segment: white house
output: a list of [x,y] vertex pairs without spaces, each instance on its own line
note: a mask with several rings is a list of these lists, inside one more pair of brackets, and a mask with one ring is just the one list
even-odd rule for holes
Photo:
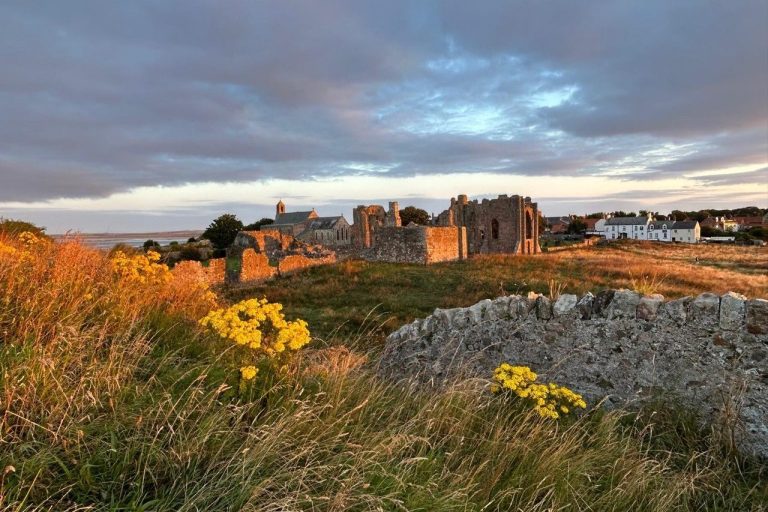
[[701,232],[699,223],[695,220],[690,220],[686,221],[676,221],[672,226],[672,236],[671,241],[675,242],[694,243],[698,243],[701,238]]
[[646,240],[647,236],[648,226],[651,221],[650,215],[646,216],[630,217],[614,217],[606,220],[604,226],[604,232],[606,240],[630,239],[637,240]]
[[653,221],[649,223],[647,231],[648,240],[667,242],[674,242],[697,243],[700,241],[700,226],[698,221],[682,221],[663,220],[659,221]]

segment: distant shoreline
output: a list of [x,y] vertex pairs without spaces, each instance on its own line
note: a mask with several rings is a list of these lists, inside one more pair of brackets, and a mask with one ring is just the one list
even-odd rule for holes
[[167,245],[173,241],[184,243],[190,238],[198,238],[203,232],[203,230],[181,230],[176,231],[139,232],[133,233],[81,233],[75,232],[64,234],[55,234],[49,235],[56,241],[61,241],[67,239],[78,239],[85,245],[106,249],[108,249],[118,244],[125,244],[134,247],[141,247],[145,241],[151,239],[163,245]]

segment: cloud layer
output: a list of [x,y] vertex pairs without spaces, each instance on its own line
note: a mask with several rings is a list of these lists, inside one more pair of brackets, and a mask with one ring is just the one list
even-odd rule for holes
[[[757,169],[768,163],[768,2],[713,2],[656,0],[605,2],[328,1],[256,2],[241,1],[127,2],[31,2],[19,0],[4,3],[0,20],[0,203],[44,201],[59,198],[100,198],[139,187],[209,182],[250,182],[275,178],[301,181],[356,176],[404,177],[458,173],[491,173],[521,176],[601,176],[613,179],[656,180],[695,176],[697,172],[740,167]],[[707,177],[701,184],[751,183],[764,187],[765,170]]]

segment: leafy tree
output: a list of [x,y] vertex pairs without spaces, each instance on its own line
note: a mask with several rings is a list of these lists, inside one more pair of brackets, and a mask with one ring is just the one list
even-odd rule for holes
[[602,212],[594,212],[596,213],[591,213],[587,215],[586,214],[586,218],[591,219],[600,219],[605,217],[605,214]]
[[234,241],[238,232],[244,229],[243,223],[233,214],[223,214],[212,222],[204,232],[201,237],[211,241],[215,248],[222,250],[230,246]]
[[569,224],[567,229],[567,233],[572,234],[578,234],[586,232],[587,227],[586,223],[582,219],[577,217],[578,218],[573,218]]
[[191,244],[197,242],[197,239],[194,237],[190,237],[187,241],[188,244]]
[[260,231],[261,227],[266,225],[273,224],[274,220],[270,218],[263,218],[258,221],[247,225],[244,228],[244,230],[251,231]]
[[159,243],[151,239],[149,239],[144,242],[143,247],[144,251],[147,252],[152,249],[153,250],[159,250],[161,246],[160,245]]
[[11,219],[5,219],[0,217],[0,233],[1,233],[11,236],[16,236],[24,232],[29,232],[39,237],[48,237],[45,233],[45,227],[39,227],[32,223],[24,221]]
[[429,224],[429,214],[424,210],[413,206],[409,206],[400,210],[400,216],[402,225],[407,225],[411,222],[420,225],[425,225]]

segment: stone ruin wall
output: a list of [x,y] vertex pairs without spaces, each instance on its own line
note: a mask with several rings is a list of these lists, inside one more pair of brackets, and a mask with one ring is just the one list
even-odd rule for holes
[[335,256],[327,256],[319,258],[311,258],[301,255],[289,255],[282,259],[278,263],[277,272],[282,276],[315,266],[331,264],[336,262],[337,260]]
[[371,247],[360,252],[361,257],[369,261],[376,261],[396,263],[425,264],[463,259],[459,246],[460,231],[464,228],[450,227],[412,226],[404,227],[381,227],[377,230]]
[[768,459],[768,300],[748,299],[733,292],[720,296],[709,293],[666,302],[661,295],[643,296],[628,290],[607,290],[594,295],[562,295],[553,303],[542,295],[500,297],[494,300],[484,300],[468,308],[438,309],[428,317],[403,326],[388,337],[380,365],[382,374],[398,379],[412,378],[438,385],[459,377],[479,377],[487,379],[501,362],[529,366],[545,381],[553,381],[567,386],[584,395],[590,405],[601,402],[608,407],[636,404],[661,394],[682,405],[701,412],[703,420],[719,426],[732,405],[737,415],[735,435],[741,450]]
[[249,283],[265,281],[272,278],[277,275],[278,269],[270,264],[269,260],[265,253],[257,253],[252,247],[244,250],[242,254],[241,267],[239,278],[239,283]]

